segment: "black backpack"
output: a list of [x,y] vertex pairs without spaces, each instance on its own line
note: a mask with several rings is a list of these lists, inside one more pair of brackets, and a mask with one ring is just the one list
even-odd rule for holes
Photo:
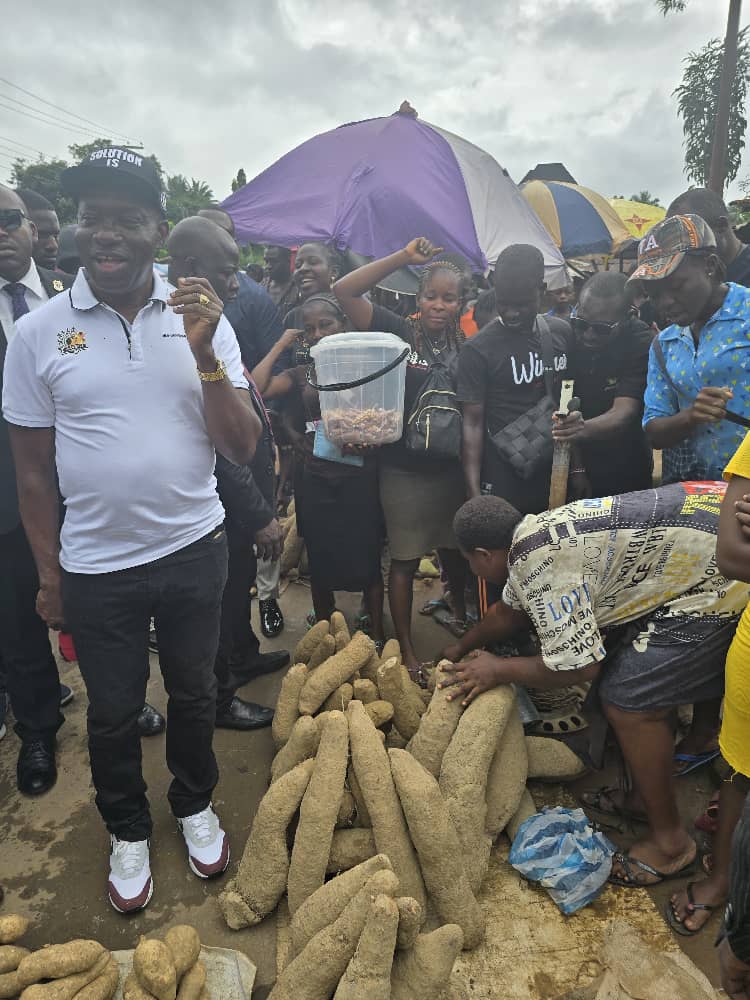
[[404,437],[407,451],[442,459],[460,459],[462,444],[462,413],[456,397],[454,381],[447,366],[443,362],[437,361],[430,366],[429,373],[408,419]]

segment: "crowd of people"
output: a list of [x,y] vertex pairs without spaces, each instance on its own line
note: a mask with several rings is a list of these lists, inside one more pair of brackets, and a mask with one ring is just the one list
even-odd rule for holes
[[[87,691],[89,753],[97,806],[110,835],[109,900],[120,913],[144,908],[155,891],[150,867],[151,816],[141,765],[141,737],[161,730],[165,723],[145,701],[150,651],[156,651],[168,698],[165,757],[172,779],[168,797],[194,874],[207,879],[227,870],[230,845],[211,800],[219,776],[212,739],[216,726],[246,731],[270,725],[273,710],[236,694],[247,681],[288,665],[287,652],[262,652],[249,615],[256,591],[263,636],[278,637],[286,624],[279,601],[280,511],[293,495],[297,528],[307,547],[313,621],[331,618],[340,592],[362,594],[358,624],[383,644],[386,577],[390,617],[407,669],[419,681],[426,672],[412,634],[415,575],[424,556],[435,554],[445,585],[439,604],[453,637],[441,654],[454,662],[448,687],[465,704],[497,684],[513,683],[532,692],[588,686],[584,712],[612,727],[630,779],[625,789],[602,787],[583,796],[593,813],[637,816],[648,833],[614,858],[611,881],[626,887],[651,885],[692,870],[698,849],[678,814],[673,780],[722,754],[731,776],[720,789],[711,873],[673,895],[666,915],[676,932],[693,935],[731,895],[721,952],[726,971],[747,986],[746,824],[741,819],[750,781],[750,621],[745,610],[750,594],[750,299],[750,249],[739,242],[720,197],[702,188],[685,192],[641,242],[632,274],[605,271],[548,292],[542,253],[532,245],[510,245],[497,257],[489,283],[421,236],[393,255],[347,270],[340,255],[324,244],[266,248],[263,266],[242,270],[231,216],[214,205],[168,229],[160,180],[150,158],[109,147],[64,172],[61,186],[79,209],[73,234],[60,231],[54,206],[35,193],[0,187],[0,362],[4,378],[0,429],[0,738],[12,711],[18,738],[17,788],[25,795],[42,795],[56,783],[56,737],[71,690],[61,685],[48,629],[60,630],[60,653],[78,662]],[[392,333],[406,345],[404,426],[437,378],[447,400],[445,423],[418,449],[408,435],[387,446],[335,448],[326,438],[309,351],[327,336],[355,331]],[[387,308],[379,285],[403,266],[417,272],[418,289],[405,308]],[[548,510],[554,448],[571,446],[566,506]],[[577,402],[572,412],[558,413],[562,380],[573,380]],[[677,708],[693,705],[691,729],[675,744]],[[654,485],[654,448],[662,452],[660,484]],[[166,246],[166,269],[154,262]]]

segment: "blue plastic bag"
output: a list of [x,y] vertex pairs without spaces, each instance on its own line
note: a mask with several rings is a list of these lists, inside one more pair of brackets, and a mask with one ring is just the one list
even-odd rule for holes
[[509,859],[510,863],[524,878],[542,884],[563,913],[569,915],[592,902],[601,892],[611,872],[614,846],[602,833],[595,831],[582,809],[571,810],[561,807],[544,809],[524,822],[520,828],[512,845]]

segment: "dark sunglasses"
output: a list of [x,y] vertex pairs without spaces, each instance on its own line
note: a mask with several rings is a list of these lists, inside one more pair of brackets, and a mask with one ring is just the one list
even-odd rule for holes
[[613,335],[619,329],[620,325],[619,321],[613,323],[599,322],[591,322],[581,317],[572,314],[569,320],[574,332],[579,335],[583,335],[586,331],[591,330],[598,337],[608,337]]
[[27,218],[24,212],[18,209],[0,209],[0,229],[9,232],[19,229],[22,225],[25,218]]

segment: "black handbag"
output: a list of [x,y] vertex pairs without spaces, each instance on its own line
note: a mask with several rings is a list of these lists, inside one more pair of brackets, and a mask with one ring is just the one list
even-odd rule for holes
[[460,459],[462,443],[462,413],[456,397],[454,381],[446,364],[441,361],[431,363],[427,378],[408,418],[404,437],[407,451],[442,459]]
[[545,395],[527,411],[489,437],[498,454],[521,480],[530,480],[542,464],[551,461],[553,453],[552,416],[558,404],[554,397],[554,350],[549,325],[543,316],[538,316],[536,322],[540,343],[540,351],[542,358]]

